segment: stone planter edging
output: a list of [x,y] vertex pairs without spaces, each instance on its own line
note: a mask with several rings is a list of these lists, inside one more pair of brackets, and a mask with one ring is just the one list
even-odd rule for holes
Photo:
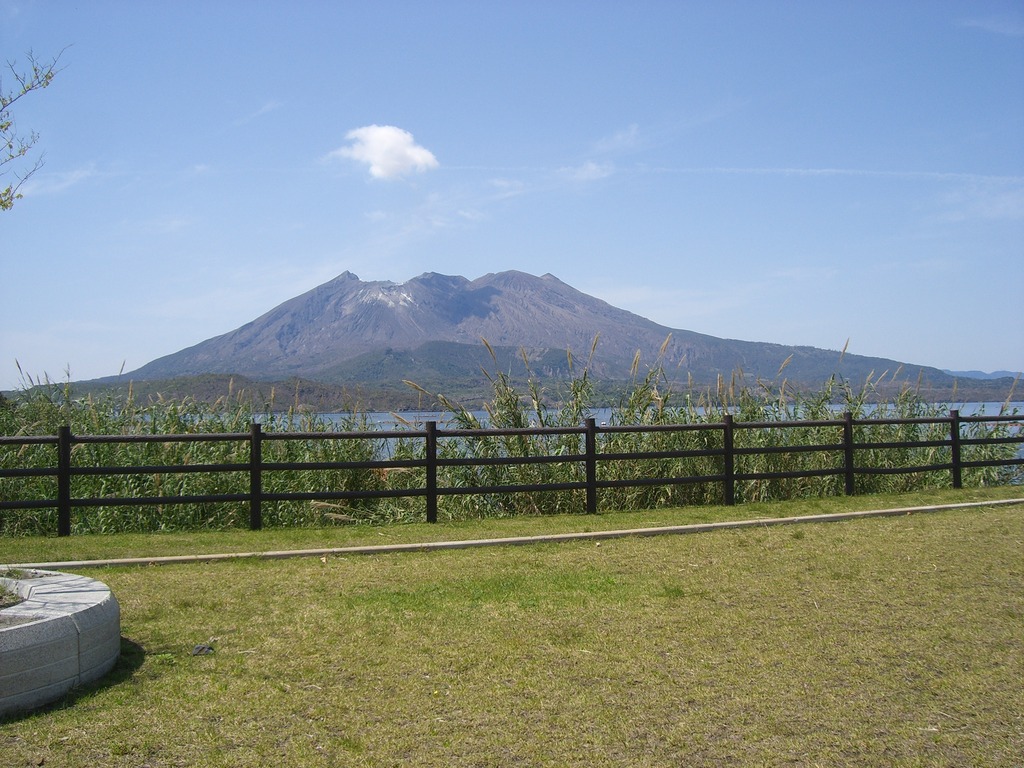
[[107,673],[116,663],[120,653],[120,611],[118,602],[109,588],[101,582],[87,577],[53,571],[31,570],[16,578],[0,577],[0,585],[24,598],[21,603],[0,611],[0,715],[33,709],[58,699],[74,687],[97,679]]

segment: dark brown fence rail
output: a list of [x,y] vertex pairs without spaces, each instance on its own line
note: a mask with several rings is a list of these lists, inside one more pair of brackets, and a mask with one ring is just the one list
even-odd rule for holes
[[[644,426],[599,426],[592,418],[580,427],[516,429],[442,429],[432,420],[419,429],[358,432],[264,432],[259,423],[253,423],[249,432],[170,435],[75,435],[65,426],[56,436],[0,437],[0,446],[53,445],[54,463],[47,467],[0,467],[0,478],[48,477],[56,479],[56,498],[32,499],[0,498],[0,510],[57,509],[57,535],[70,536],[74,508],[242,502],[248,504],[250,529],[262,528],[265,503],[292,501],[332,501],[380,498],[423,497],[427,522],[436,522],[440,496],[468,494],[510,494],[540,491],[579,491],[585,499],[584,512],[597,513],[599,492],[604,489],[692,484],[719,484],[724,505],[735,504],[737,483],[832,476],[841,477],[846,495],[856,494],[859,475],[949,472],[953,488],[962,488],[963,471],[968,468],[1023,465],[1024,458],[1007,454],[995,459],[965,460],[963,454],[968,447],[1024,443],[1019,416],[962,416],[954,409],[946,417],[906,419],[856,419],[849,412],[834,420],[802,421],[737,422],[727,415],[721,423]],[[75,446],[111,443],[170,443],[223,442],[248,445],[248,462],[122,466],[87,466],[74,463]],[[184,495],[75,497],[72,478],[90,476],[170,475],[187,473],[243,473],[248,475],[248,492]],[[270,441],[320,441],[324,440],[422,441],[422,450],[416,458],[321,462],[265,462],[263,446]],[[285,492],[267,492],[264,482],[272,472],[322,472],[338,470],[416,471],[423,483],[399,488]],[[565,481],[540,483],[450,486],[439,486],[439,468],[534,464],[576,465],[576,471],[565,472]],[[515,455],[506,448],[498,455],[450,458],[438,447],[446,440],[470,441],[514,437],[575,436],[576,452],[545,455]],[[699,475],[616,478],[607,469],[615,462],[689,458],[707,458],[714,471]],[[615,452],[606,449],[614,435],[659,433],[697,433],[709,448]],[[831,457],[829,466],[797,470],[743,471],[744,457],[810,453]],[[803,428],[836,435],[835,441],[811,444],[737,445],[737,434],[755,430],[767,434]],[[941,462],[880,466],[857,462],[859,452],[903,452],[934,447]],[[889,441],[857,441],[858,427],[907,426],[909,438]],[[1016,427],[1009,436],[964,437],[966,424],[1006,422]],[[947,425],[942,439],[921,439],[920,425]]]

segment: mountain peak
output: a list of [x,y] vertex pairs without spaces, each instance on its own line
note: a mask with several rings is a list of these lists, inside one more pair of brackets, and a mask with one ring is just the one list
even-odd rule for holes
[[550,281],[550,276],[542,278],[515,269],[496,273],[489,273],[475,280],[473,284],[496,286],[508,289],[521,290],[546,290]]
[[367,284],[357,295],[357,300],[364,303],[375,302],[380,302],[391,308],[404,307],[415,305],[415,298],[405,289],[405,285],[396,285],[392,283]]

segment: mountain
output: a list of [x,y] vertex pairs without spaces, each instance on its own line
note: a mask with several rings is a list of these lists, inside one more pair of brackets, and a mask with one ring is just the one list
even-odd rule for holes
[[1005,371],[985,372],[977,370],[961,371],[957,371],[944,369],[943,372],[949,375],[959,378],[966,378],[986,380],[1008,378],[1015,378],[1023,374],[1019,372]]
[[141,381],[231,373],[257,381],[297,379],[347,386],[397,384],[408,378],[428,388],[487,385],[482,369],[526,373],[525,356],[535,376],[562,380],[570,374],[569,351],[577,371],[587,364],[595,379],[614,382],[630,380],[636,354],[640,356],[640,373],[660,360],[671,379],[705,385],[741,370],[749,377],[774,380],[787,359],[784,375],[790,382],[818,387],[834,373],[857,383],[899,370],[912,383],[920,381],[932,388],[951,388],[955,379],[939,369],[906,365],[894,360],[846,354],[831,350],[725,339],[664,326],[580,292],[549,274],[539,277],[515,271],[488,274],[471,281],[464,277],[427,273],[401,284],[385,281],[364,282],[349,272],[288,301],[235,330],[151,362],[126,376]]
[[[139,379],[229,371],[259,378],[299,375],[314,379],[338,364],[364,354],[414,350],[428,342],[451,342],[482,348],[481,338],[495,347],[572,350],[577,355],[587,355],[597,334],[600,338],[597,367],[611,377],[625,376],[637,350],[657,350],[671,330],[579,292],[548,274],[539,278],[519,272],[492,273],[471,282],[466,278],[427,273],[402,284],[383,281],[363,282],[347,271],[339,277],[285,303],[236,330],[155,361],[131,374]],[[674,345],[681,355],[701,348],[709,338],[678,331]]]

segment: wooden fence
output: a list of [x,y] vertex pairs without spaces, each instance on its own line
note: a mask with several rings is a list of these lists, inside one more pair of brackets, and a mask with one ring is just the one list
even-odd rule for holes
[[[167,435],[75,435],[65,426],[54,436],[0,436],[0,446],[54,445],[54,463],[48,467],[0,467],[0,478],[56,477],[56,499],[0,499],[0,510],[57,508],[57,535],[70,536],[73,508],[240,502],[248,504],[250,529],[263,527],[263,503],[289,501],[330,501],[395,497],[424,497],[427,522],[436,522],[439,496],[462,494],[510,494],[540,491],[583,491],[586,513],[596,513],[601,489],[635,486],[663,486],[697,483],[720,484],[723,504],[734,505],[737,482],[841,475],[846,495],[855,494],[858,475],[950,472],[952,487],[961,488],[964,468],[1023,465],[1021,456],[969,461],[962,457],[968,445],[1024,444],[1018,416],[962,416],[952,409],[947,417],[903,419],[855,419],[850,412],[834,420],[738,422],[727,414],[721,423],[642,426],[606,426],[589,419],[580,427],[515,429],[443,429],[430,420],[420,429],[359,432],[265,432],[259,423],[253,423],[249,432]],[[213,442],[248,442],[248,462],[241,463],[122,466],[75,466],[71,456],[76,444]],[[247,493],[77,498],[71,493],[74,476],[152,475],[158,473],[248,473]],[[417,458],[324,462],[264,462],[263,447],[270,440],[422,440],[423,450]],[[386,470],[419,469],[425,481],[417,487],[309,492],[264,492],[265,473],[287,471]],[[582,479],[533,484],[438,486],[438,471],[441,467],[578,463],[584,471],[565,475]],[[576,435],[582,450],[569,454],[446,458],[438,452],[439,440],[476,440],[496,437]],[[658,432],[713,432],[715,448],[616,453],[603,450],[602,435]],[[599,479],[598,466],[606,463],[701,457],[712,458],[716,471],[698,476],[656,476],[625,479]],[[842,439],[836,443],[736,446],[736,435],[741,430],[794,430],[835,426]],[[787,471],[737,472],[738,457],[808,452],[835,456],[834,467]],[[948,424],[943,439],[916,439],[881,442],[856,442],[855,426]],[[900,450],[938,447],[942,462],[904,466],[858,466],[857,451]],[[974,422],[1013,422],[1010,436],[963,437],[963,426]]]

